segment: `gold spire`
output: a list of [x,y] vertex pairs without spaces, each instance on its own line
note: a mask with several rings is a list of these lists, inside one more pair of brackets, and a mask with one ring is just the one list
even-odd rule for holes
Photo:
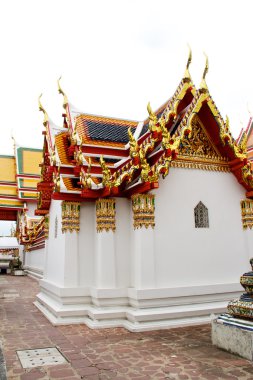
[[62,89],[60,83],[61,77],[60,77],[57,82],[58,86],[58,92],[63,95],[63,108],[66,109],[68,104],[68,99],[66,95]]
[[147,108],[148,114],[149,112],[149,117],[150,121],[151,121],[155,123],[157,122],[157,118],[151,107],[150,102],[148,102]]
[[188,44],[189,51],[187,63],[184,75],[184,78],[182,79],[189,81],[191,81],[191,77],[189,71],[189,67],[191,63],[192,59],[192,51],[189,45]]
[[204,54],[206,58],[205,68],[203,73],[202,80],[200,86],[200,91],[201,89],[203,93],[204,92],[208,91],[208,89],[205,78],[209,68],[209,63],[207,55],[204,52]]
[[40,100],[42,96],[42,94],[41,94],[38,99],[39,111],[42,111],[44,115],[43,125],[46,127],[48,123],[48,115],[41,103],[41,100]]

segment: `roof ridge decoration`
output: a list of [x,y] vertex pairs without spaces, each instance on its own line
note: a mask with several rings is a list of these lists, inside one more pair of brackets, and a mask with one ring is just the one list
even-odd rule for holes
[[189,52],[189,53],[186,67],[184,75],[184,78],[183,79],[187,81],[192,81],[191,76],[189,71],[189,67],[192,61],[192,51],[189,45],[188,44]]
[[62,89],[61,84],[60,86],[60,81],[62,77],[61,75],[57,81],[58,89],[59,94],[63,95],[63,107],[66,111],[66,109],[69,103],[68,100],[67,96],[63,90]]
[[90,171],[91,173],[91,159],[89,156],[88,163],[88,167],[86,173],[83,168],[81,169],[80,174],[80,182],[83,189],[91,189],[92,187],[92,181],[93,183],[91,176]]
[[41,93],[39,97],[38,98],[39,111],[43,112],[44,116],[43,124],[46,128],[47,127],[49,120],[48,114],[43,106],[41,102],[41,98],[43,94]]
[[200,86],[200,91],[203,92],[208,92],[208,89],[205,78],[207,73],[208,73],[209,67],[209,62],[208,57],[204,51],[204,54],[206,59],[204,71],[202,76],[202,80]]

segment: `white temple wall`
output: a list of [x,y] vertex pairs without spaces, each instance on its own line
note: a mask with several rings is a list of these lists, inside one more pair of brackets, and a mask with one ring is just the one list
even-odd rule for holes
[[[240,201],[245,198],[245,190],[237,181],[233,174],[193,169],[181,169],[171,168],[168,176],[164,181],[160,181],[159,187],[156,191],[155,230],[156,269],[157,287],[174,287],[234,283],[238,283],[241,274],[249,268],[248,258],[249,254],[246,241],[246,234],[242,227]],[[195,228],[194,209],[200,200],[208,208],[209,218],[209,228]]]
[[[61,201],[56,200],[52,200],[49,215],[50,219],[49,224],[49,238],[46,243],[47,245],[46,255],[45,262],[45,275],[44,279],[56,284],[64,286],[64,257],[63,259],[65,248],[65,236],[61,230]],[[56,230],[56,223],[58,228]],[[57,217],[57,224],[56,222]]]
[[45,248],[41,248],[30,252],[25,252],[25,259],[24,268],[28,273],[31,276],[38,278],[42,278],[43,276],[45,261]]
[[94,203],[82,203],[80,210],[80,231],[78,235],[78,244],[79,266],[79,286],[94,286],[94,270],[95,272],[94,263],[94,253],[95,255],[94,241],[96,230],[95,212],[95,208]]

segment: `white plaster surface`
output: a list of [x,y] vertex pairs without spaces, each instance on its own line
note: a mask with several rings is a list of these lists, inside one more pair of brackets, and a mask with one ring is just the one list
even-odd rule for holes
[[[116,198],[116,232],[97,233],[95,203],[82,203],[80,217],[80,233],[61,233],[61,201],[53,200],[50,209],[50,230],[45,252],[45,274],[41,283],[41,291],[35,304],[54,324],[79,323],[81,321],[91,327],[123,326],[133,331],[137,331],[205,322],[210,319],[210,314],[224,312],[229,300],[240,296],[242,290],[239,283],[240,274],[250,269],[248,261],[253,245],[253,231],[242,231],[240,201],[245,198],[245,190],[237,181],[233,174],[189,169],[180,169],[172,168],[165,180],[160,179],[160,187],[154,191],[156,197],[155,228],[133,230],[131,203],[129,199]],[[201,200],[209,210],[209,228],[194,228],[194,208]],[[55,219],[56,215],[58,219],[57,237],[55,237]]]

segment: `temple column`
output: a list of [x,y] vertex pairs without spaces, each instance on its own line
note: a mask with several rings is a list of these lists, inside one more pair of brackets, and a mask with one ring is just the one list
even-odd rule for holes
[[107,289],[116,287],[116,277],[115,248],[114,233],[116,228],[115,221],[115,199],[98,199],[96,202],[96,226],[97,230],[96,241],[96,250],[95,273],[95,280],[97,288],[107,288]]
[[133,258],[132,256],[133,269],[132,284],[135,288],[142,289],[154,288],[156,280],[155,277],[155,265],[154,234],[154,229],[155,223],[154,216],[155,206],[154,201],[156,197],[152,194],[135,194],[132,198],[133,223],[134,227],[133,236]]
[[253,257],[253,230],[252,232],[253,226],[253,200],[249,199],[246,199],[241,201],[241,206],[242,222],[243,228],[245,231],[246,239],[246,243],[249,259]]
[[62,233],[65,234],[65,256],[64,275],[63,279],[65,287],[79,287],[78,252],[78,234],[80,227],[80,202],[62,202]]

